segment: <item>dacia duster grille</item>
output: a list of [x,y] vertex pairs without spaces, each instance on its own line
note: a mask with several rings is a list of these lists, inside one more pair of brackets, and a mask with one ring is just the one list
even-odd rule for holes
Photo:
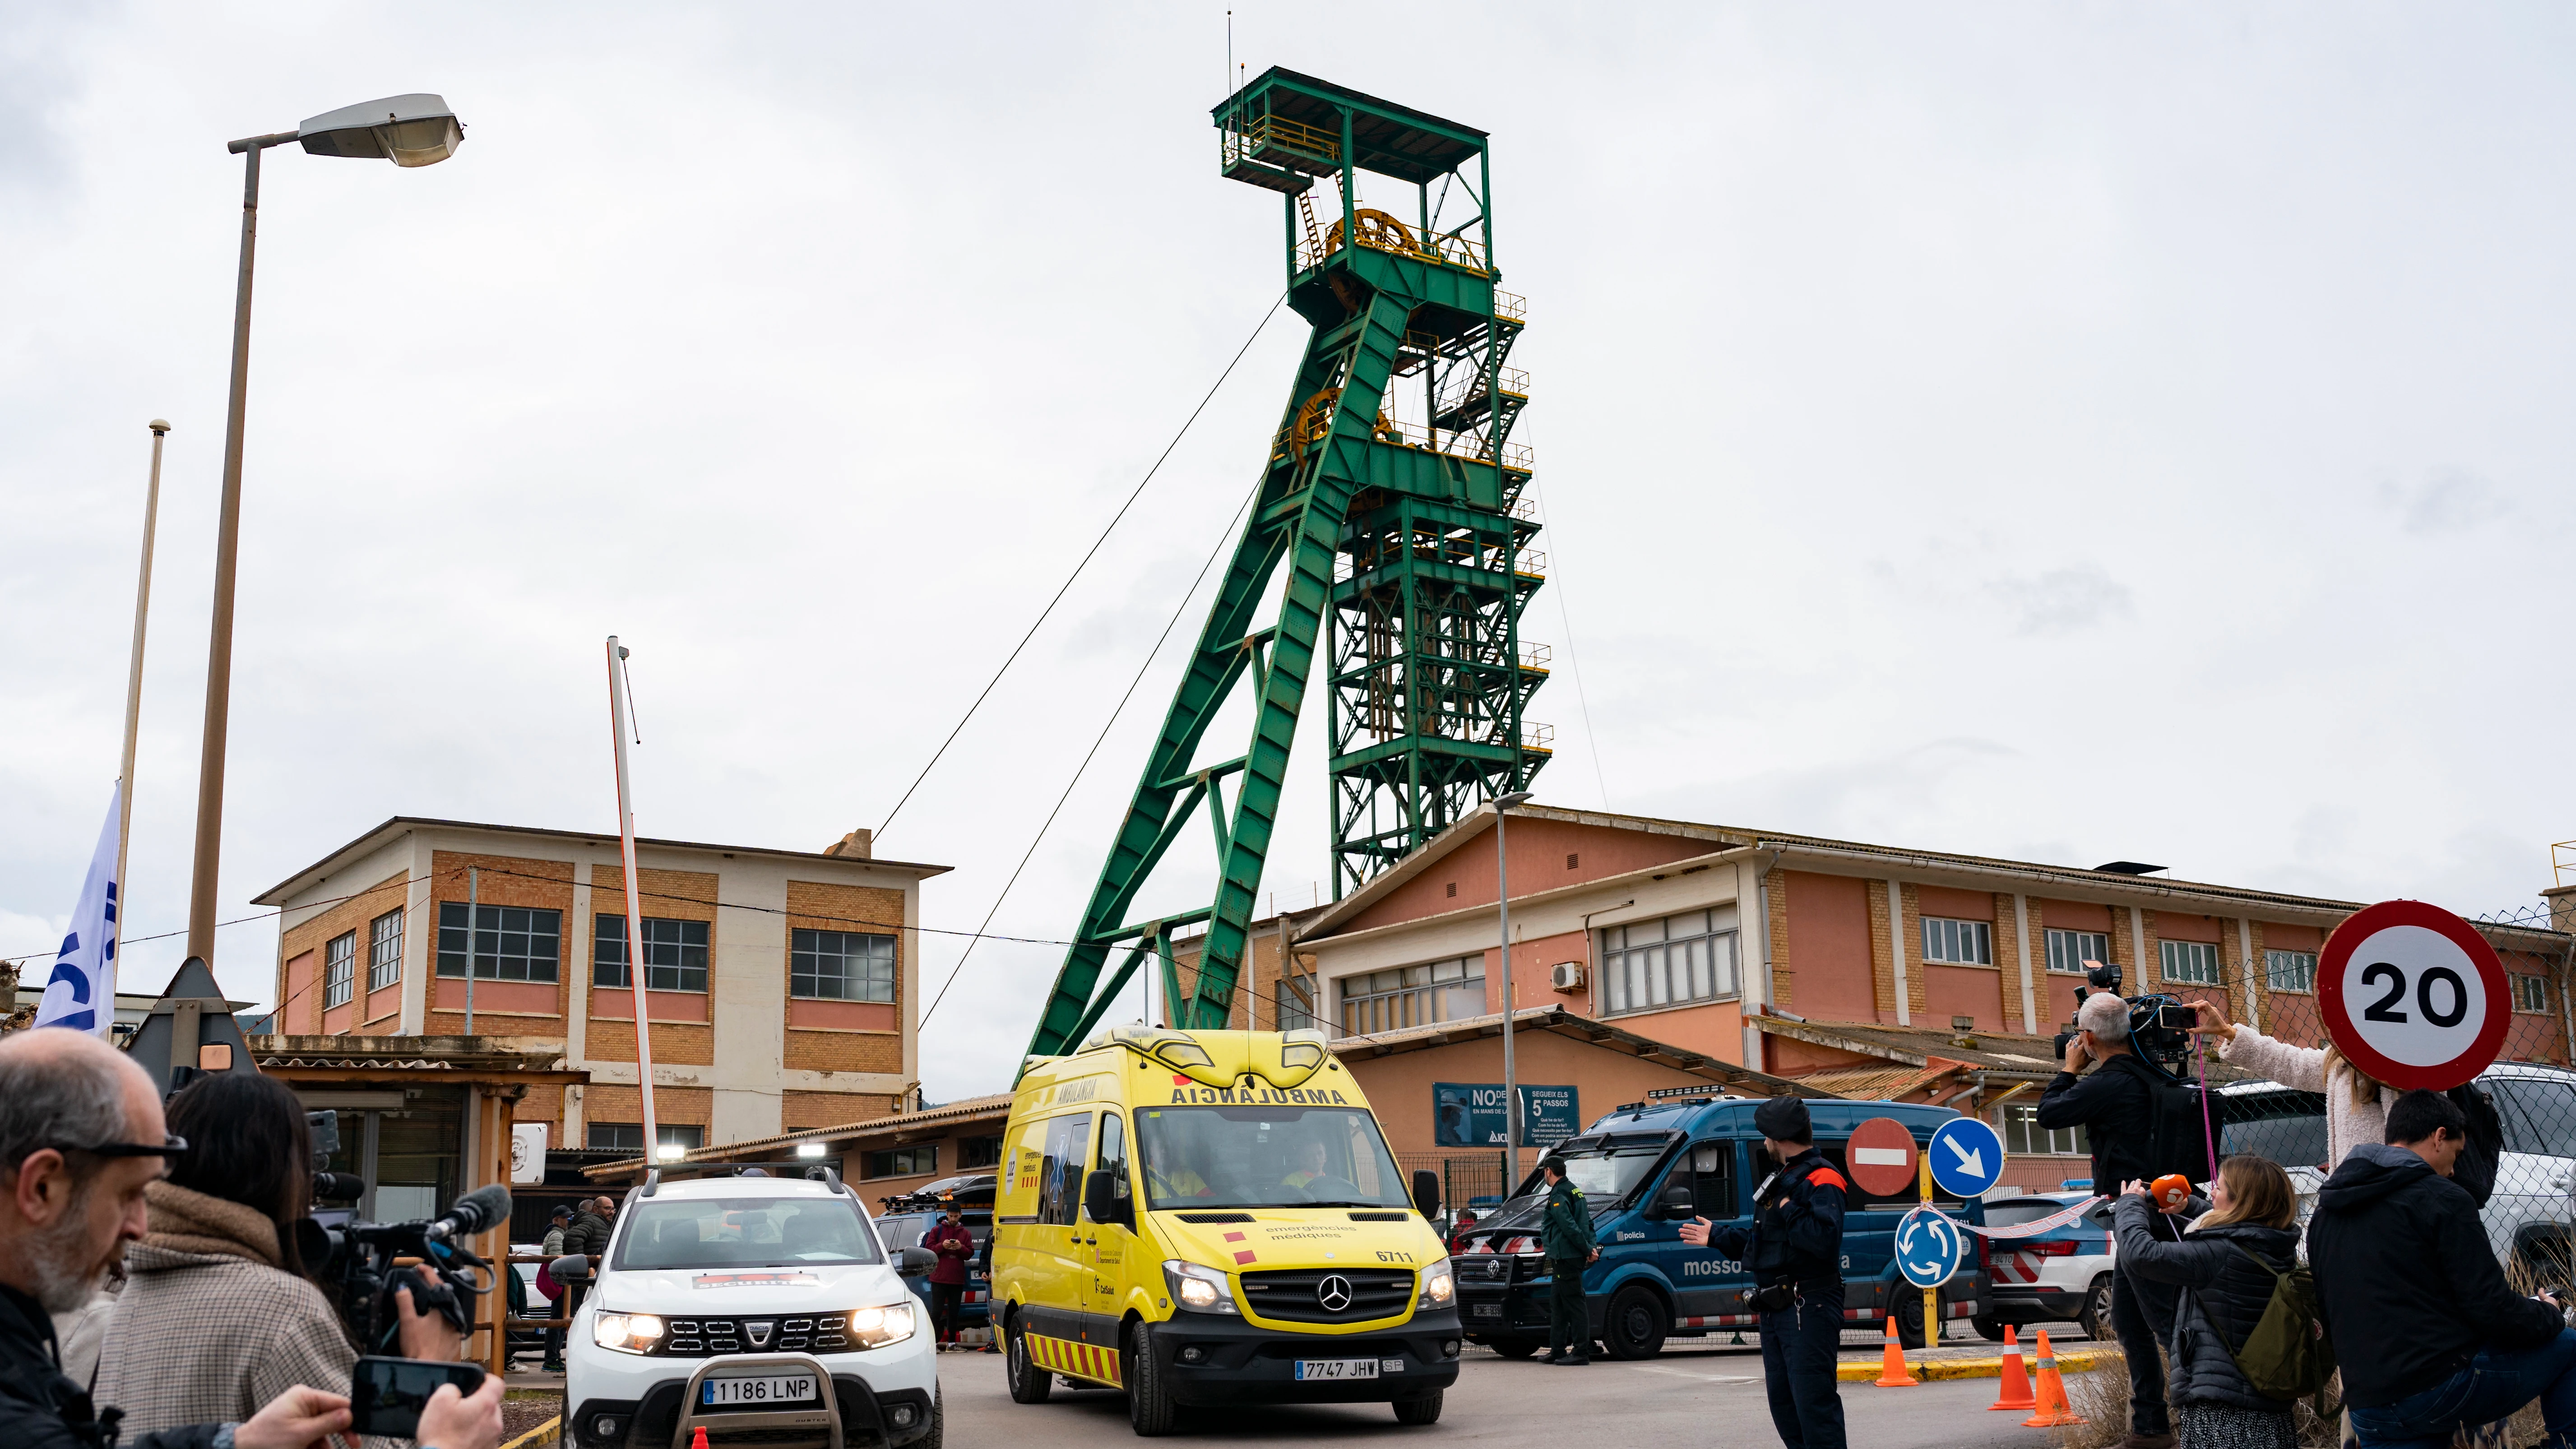
[[818,1317],[669,1318],[665,1335],[650,1352],[660,1355],[689,1357],[750,1352],[789,1351],[840,1351],[848,1348],[844,1316],[830,1315]]
[[1261,1317],[1280,1322],[1339,1323],[1378,1320],[1401,1316],[1409,1307],[1416,1291],[1413,1272],[1378,1269],[1310,1269],[1249,1272],[1240,1275],[1247,1308]]

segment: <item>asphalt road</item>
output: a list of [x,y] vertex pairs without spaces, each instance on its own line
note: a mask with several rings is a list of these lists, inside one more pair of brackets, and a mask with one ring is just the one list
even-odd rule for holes
[[[1600,1442],[1606,1429],[1620,1449],[1715,1449],[1779,1445],[1768,1416],[1757,1348],[1674,1348],[1643,1364],[1596,1359],[1587,1369],[1550,1368],[1471,1351],[1436,1426],[1401,1427],[1383,1404],[1195,1411],[1169,1443],[1238,1446],[1352,1444],[1462,1444],[1562,1445]],[[958,1354],[941,1356],[947,1441],[957,1449],[1109,1449],[1132,1439],[1123,1396],[1110,1391],[1058,1389],[1044,1405],[1022,1406],[1008,1399],[1000,1355]],[[1849,1443],[1869,1449],[2046,1449],[2050,1431],[2019,1426],[2021,1415],[1991,1412],[1994,1379],[1935,1382],[1900,1390],[1843,1385]]]

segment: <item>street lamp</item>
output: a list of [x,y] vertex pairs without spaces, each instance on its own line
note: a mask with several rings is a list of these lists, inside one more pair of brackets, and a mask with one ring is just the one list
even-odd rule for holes
[[261,155],[269,147],[298,141],[308,154],[392,160],[404,168],[431,165],[450,156],[462,142],[462,125],[440,96],[414,93],[361,103],[307,119],[296,130],[235,140],[227,148],[247,158],[218,537],[187,954],[212,966],[229,695],[252,288]]
[[1493,801],[1496,815],[1498,903],[1500,929],[1503,1014],[1502,1039],[1506,1122],[1507,1162],[1504,1190],[1507,1196],[1517,1183],[1518,1155],[1521,1139],[1521,1112],[1517,1094],[1513,1032],[1515,1001],[1513,993],[1508,895],[1508,870],[1505,849],[1505,822],[1508,809],[1521,805],[1533,798],[1532,792],[1514,791],[1500,795]]

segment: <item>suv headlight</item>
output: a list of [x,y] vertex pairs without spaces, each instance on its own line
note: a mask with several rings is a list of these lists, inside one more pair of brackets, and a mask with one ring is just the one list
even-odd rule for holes
[[1445,1256],[1427,1267],[1421,1275],[1418,1308],[1424,1310],[1447,1308],[1455,1300],[1455,1282],[1451,1258]]
[[594,1323],[594,1342],[600,1347],[628,1353],[643,1354],[650,1353],[665,1335],[666,1325],[661,1316],[603,1312],[596,1315]]
[[913,1302],[908,1300],[903,1302],[857,1309],[848,1314],[847,1334],[862,1348],[876,1348],[899,1342],[911,1336],[916,1326],[916,1314]]
[[1179,1260],[1166,1260],[1162,1265],[1172,1297],[1181,1307],[1195,1311],[1228,1314],[1239,1314],[1227,1275],[1215,1269]]

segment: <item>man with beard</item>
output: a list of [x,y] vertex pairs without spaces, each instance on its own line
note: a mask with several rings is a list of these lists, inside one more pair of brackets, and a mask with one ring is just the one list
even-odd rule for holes
[[[167,1136],[160,1102],[148,1077],[122,1054],[84,1031],[27,1029],[0,1041],[0,1441],[16,1449],[99,1449],[113,1439],[118,1411],[95,1412],[86,1388],[62,1374],[50,1315],[83,1306],[112,1262],[146,1233],[145,1189],[186,1146]],[[346,1397],[299,1384],[241,1423],[195,1425],[136,1437],[130,1449],[303,1449],[349,1427],[351,1420]],[[418,1442],[444,1449],[494,1449],[501,1431],[501,1380],[493,1375],[469,1398],[444,1384],[421,1413]]]

